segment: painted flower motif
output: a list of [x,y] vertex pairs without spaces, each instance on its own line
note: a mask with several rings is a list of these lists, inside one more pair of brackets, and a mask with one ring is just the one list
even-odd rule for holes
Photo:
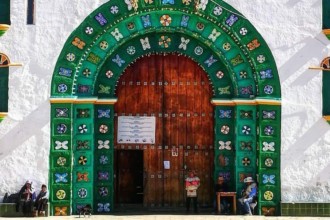
[[263,184],[272,183],[270,184],[275,184],[275,178],[276,176],[275,175],[271,175],[263,174]]
[[102,148],[107,149],[111,148],[110,147],[109,145],[110,141],[109,140],[101,141],[103,140],[98,140],[98,149],[104,149]]
[[86,68],[83,70],[83,74],[85,77],[89,77],[91,74],[91,72],[89,68]]
[[261,150],[266,151],[275,151],[275,142],[263,142],[263,149]]
[[150,43],[149,42],[149,38],[147,37],[144,39],[140,39],[140,40],[143,50],[151,49]]
[[110,212],[110,203],[103,203],[105,204],[101,203],[98,203],[97,206],[98,206],[97,211],[98,212],[100,213],[105,212]]
[[76,141],[77,147],[76,146],[77,150],[83,150],[90,149],[89,142],[88,140],[78,140]]
[[121,65],[125,63],[125,61],[123,59],[122,60],[118,54],[116,54],[115,58],[114,58],[111,60],[115,63],[120,67],[123,66]]
[[132,22],[130,22],[127,24],[127,28],[130,30],[134,29],[135,28],[135,24]]
[[275,119],[276,113],[275,111],[263,111],[265,110],[262,111],[263,115],[263,117],[262,115],[263,119]]
[[269,135],[273,135],[274,131],[274,128],[271,126],[266,126],[264,129],[264,133],[269,136]]
[[215,42],[217,38],[222,34],[215,29],[213,29],[211,33],[208,37],[208,39],[213,40],[211,41]]
[[230,50],[231,48],[230,42],[229,44],[228,42],[223,44],[223,49],[226,51]]
[[192,0],[182,0],[182,3],[186,5],[190,5],[191,1]]
[[103,171],[99,171],[98,174],[98,179],[101,180],[108,180],[109,178],[109,172]]
[[244,36],[248,33],[248,30],[247,29],[243,27],[243,28],[240,29],[240,33],[243,37]]
[[268,79],[273,78],[273,76],[272,69],[265,69],[267,70],[260,71],[260,78],[263,79]]
[[199,0],[201,1],[197,1],[196,9],[199,10],[203,10],[203,12],[206,8],[208,3],[208,0]]
[[64,150],[68,150],[68,141],[55,141],[56,147],[55,145],[55,150],[59,150],[63,149]]
[[56,118],[62,117],[63,118],[68,117],[68,113],[69,109],[67,108],[57,108],[55,109],[56,113]]
[[66,84],[59,84],[58,87],[58,92],[62,93],[66,92],[68,88]]
[[99,45],[102,50],[106,50],[108,47],[109,46],[107,41],[101,41]]
[[242,159],[242,164],[245,166],[249,166],[251,162],[249,158],[245,157]]
[[187,15],[182,15],[181,24],[182,27],[187,27],[188,26],[188,22],[190,17]]
[[197,46],[194,50],[195,54],[198,55],[198,56],[203,54],[203,48],[199,46]]
[[267,94],[272,94],[274,90],[272,86],[270,85],[266,85],[264,88],[264,92]]
[[77,117],[80,118],[88,118],[90,115],[90,109],[77,109]]
[[190,41],[190,39],[186,39],[183,37],[181,37],[181,42],[179,46],[179,50],[180,49],[186,50],[187,48],[187,46]]
[[212,54],[204,63],[207,64],[208,68],[209,67],[215,63],[216,61],[217,63],[217,59],[214,58]]
[[119,11],[118,6],[115,5],[110,7],[110,12],[113,14],[117,14]]
[[107,156],[103,155],[101,155],[99,159],[100,164],[105,165],[106,163],[107,165],[109,160]]
[[242,129],[242,133],[246,135],[250,134],[251,130],[251,128],[249,126],[245,125],[244,125]]
[[68,208],[66,207],[60,207],[56,206],[55,209],[55,216],[67,216],[68,215],[67,210],[68,212]]
[[57,191],[56,194],[57,199],[62,200],[66,197],[66,192],[63,190],[61,189]]
[[223,11],[222,7],[218,6],[216,6],[213,10],[213,14],[217,16],[221,15]]
[[87,132],[88,130],[87,125],[83,124],[82,124],[80,125],[79,125],[78,129],[79,133],[83,134]]
[[206,26],[202,23],[200,22],[199,21],[196,25],[197,30],[202,31],[205,27]]
[[242,141],[241,140],[240,145],[241,150],[248,150],[248,151],[252,150],[252,141]]
[[65,183],[69,182],[68,181],[67,176],[68,178],[68,173],[55,173],[55,183],[62,183],[60,182]]
[[129,11],[133,9],[136,11],[138,8],[138,0],[125,0],[125,2],[127,5],[127,7]]
[[225,125],[223,125],[220,130],[222,132],[220,133],[227,134],[228,134],[230,130],[229,126]]
[[268,201],[272,200],[274,196],[273,192],[269,191],[265,191],[264,195],[264,199]]
[[167,36],[162,35],[159,39],[159,46],[162,48],[168,48],[171,44],[171,38]]
[[257,57],[257,61],[260,63],[264,63],[266,59],[267,58],[263,55],[258,55]]
[[231,150],[232,149],[231,145],[231,141],[225,141],[227,142],[221,141],[219,141],[219,146],[220,144],[219,149],[220,150]]
[[118,41],[123,38],[123,36],[120,32],[118,28],[115,28],[114,31],[111,31],[111,35],[117,40],[115,41]]
[[110,118],[110,111],[111,113],[110,109],[98,109],[98,118]]
[[224,73],[222,71],[218,71],[216,75],[218,77],[216,78],[222,79],[224,77]]
[[113,73],[111,70],[108,70],[105,74],[107,78],[112,78],[114,74]]
[[100,124],[99,131],[99,132],[104,134],[108,132],[108,126],[103,124],[101,126]]
[[98,191],[100,196],[104,197],[108,195],[108,188],[106,187],[100,187]]
[[134,55],[136,51],[135,47],[133,46],[129,46],[127,49],[127,53],[130,55]]
[[98,93],[101,94],[110,94],[111,87],[110,86],[106,86],[101,84],[99,84],[99,88]]
[[57,133],[62,134],[66,133],[67,129],[67,126],[64,124],[61,124],[57,125]]
[[88,161],[86,156],[80,156],[78,159],[78,163],[81,165],[86,165],[86,164]]
[[75,54],[71,53],[69,53],[66,55],[66,59],[71,62],[75,60]]
[[231,27],[232,26],[237,22],[239,18],[235,14],[231,14],[227,19],[225,23],[229,26]]
[[141,16],[141,17],[143,24],[144,28],[150,27],[151,26],[150,15],[148,14],[149,15]]
[[169,15],[165,14],[166,15],[162,15],[160,19],[160,22],[162,26],[169,26],[171,24],[172,20],[172,19]]
[[267,167],[271,167],[273,164],[273,160],[270,158],[266,158],[265,160],[265,164]]
[[78,194],[79,198],[86,198],[87,196],[87,189],[83,188],[81,188],[78,190]]
[[219,110],[219,118],[232,118],[232,110]]
[[66,159],[65,157],[59,157],[56,162],[59,166],[64,166],[65,165],[67,160]]
[[82,172],[84,173],[77,172],[77,181],[80,182],[85,181],[85,182],[89,181],[88,174],[88,172]]
[[92,27],[86,27],[85,32],[86,34],[91,35],[93,32],[94,31]]
[[240,118],[245,119],[252,119],[253,115],[253,111],[252,110],[250,111],[240,110]]
[[245,71],[240,71],[239,75],[241,79],[243,79],[247,78],[247,72]]

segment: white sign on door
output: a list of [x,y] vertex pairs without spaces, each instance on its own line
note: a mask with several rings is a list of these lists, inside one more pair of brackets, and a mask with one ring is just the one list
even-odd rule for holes
[[148,117],[128,116],[119,116],[118,119],[117,142],[120,143],[125,143],[148,144],[154,144],[155,142],[155,134],[156,128],[155,117]]

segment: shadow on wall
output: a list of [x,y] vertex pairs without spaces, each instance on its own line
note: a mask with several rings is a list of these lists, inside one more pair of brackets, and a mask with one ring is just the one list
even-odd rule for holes
[[[327,52],[326,47],[328,43],[328,41],[324,35],[323,33],[320,33],[314,37],[309,37],[300,42],[299,43],[299,44],[303,43],[306,45],[301,49],[292,57],[284,64],[279,68],[279,73],[283,73],[280,77],[281,83],[283,83],[292,75],[289,73],[294,73],[298,71],[301,67],[301,63],[306,63],[312,59],[312,58],[316,58],[321,62],[326,55],[327,55],[326,50]],[[276,48],[280,50],[283,48]],[[303,74],[301,74],[301,76],[306,76]]]
[[31,113],[21,121],[12,129],[0,139],[0,161],[10,154],[32,136],[36,136],[40,133],[41,129],[49,123],[50,113],[50,105],[48,99],[38,106],[38,108]]

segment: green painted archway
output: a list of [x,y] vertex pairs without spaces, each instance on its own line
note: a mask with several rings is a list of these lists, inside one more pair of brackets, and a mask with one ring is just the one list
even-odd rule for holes
[[[163,54],[174,53],[190,57],[204,69],[213,85],[214,92],[212,102],[215,106],[215,138],[214,142],[215,158],[214,176],[221,174],[225,176],[238,193],[242,189],[244,176],[252,176],[259,180],[258,208],[260,213],[269,214],[270,209],[274,215],[279,215],[280,199],[280,138],[281,130],[280,84],[274,59],[266,43],[250,22],[242,15],[225,2],[203,0],[199,1],[183,0],[128,0],[120,2],[107,2],[89,15],[70,36],[65,44],[56,64],[52,81],[51,98],[50,196],[51,215],[67,215],[75,212],[80,205],[92,204],[96,213],[109,213],[113,211],[113,142],[114,120],[113,106],[117,99],[115,95],[117,81],[127,66],[141,57],[159,53]],[[228,162],[222,164],[223,159]]]

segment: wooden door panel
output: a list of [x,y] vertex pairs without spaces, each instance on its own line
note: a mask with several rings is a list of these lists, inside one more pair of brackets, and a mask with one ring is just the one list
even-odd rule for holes
[[[210,190],[212,182],[213,162],[213,142],[213,118],[211,114],[214,110],[210,103],[212,92],[206,74],[196,63],[185,57],[174,55],[152,56],[143,58],[127,69],[118,82],[117,91],[118,101],[115,106],[115,111],[118,116],[123,115],[156,116],[156,137],[154,145],[146,144],[118,144],[115,134],[115,148],[120,149],[143,149],[144,161],[144,206],[183,206],[185,196],[184,179],[188,169],[196,169],[201,176],[202,184],[199,195],[200,202],[207,204],[212,202],[212,194]],[[164,170],[163,161],[170,161],[170,170]],[[172,155],[172,148],[177,149],[178,155]],[[118,184],[123,184],[128,180],[118,181]],[[117,129],[117,117],[114,123]]]

